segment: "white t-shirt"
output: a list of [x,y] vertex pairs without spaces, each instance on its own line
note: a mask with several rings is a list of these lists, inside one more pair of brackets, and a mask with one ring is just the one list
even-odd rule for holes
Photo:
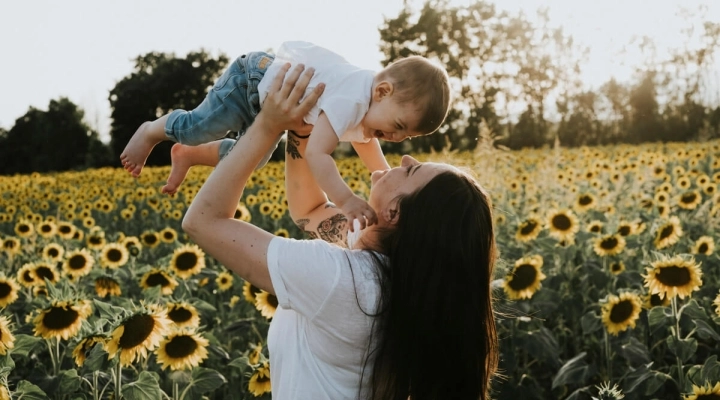
[[[344,249],[321,240],[298,240],[276,237],[269,243],[267,259],[269,272],[279,304],[269,329],[268,342],[273,400],[294,399],[327,400],[356,399],[372,327],[373,318],[362,313],[375,314],[381,290],[375,274],[372,255],[365,251]],[[371,361],[363,374],[365,389],[372,373]]]
[[320,83],[325,83],[326,87],[318,102],[311,110],[304,119],[307,123],[315,125],[321,111],[326,114],[331,125],[341,142],[361,142],[365,143],[370,140],[363,136],[360,124],[368,110],[371,99],[372,84],[375,75],[374,71],[362,69],[350,64],[341,56],[331,51],[307,42],[297,41],[283,42],[275,55],[275,59],[266,72],[258,87],[261,106],[267,96],[270,85],[282,66],[288,62],[294,65],[301,63],[307,68],[311,67],[315,68],[315,72],[307,88],[304,97]]

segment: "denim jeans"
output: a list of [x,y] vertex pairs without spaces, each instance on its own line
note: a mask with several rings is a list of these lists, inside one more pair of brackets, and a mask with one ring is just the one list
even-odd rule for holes
[[[171,112],[165,125],[165,133],[170,140],[183,144],[193,146],[224,138],[229,131],[235,131],[242,135],[251,124],[260,111],[258,86],[268,68],[274,60],[274,56],[264,52],[252,52],[239,57],[231,63],[214,85],[200,105],[190,111],[177,109]],[[230,151],[236,140],[231,139],[224,139],[221,143],[219,153],[220,160]],[[266,164],[274,149],[273,147],[256,168],[259,168]]]

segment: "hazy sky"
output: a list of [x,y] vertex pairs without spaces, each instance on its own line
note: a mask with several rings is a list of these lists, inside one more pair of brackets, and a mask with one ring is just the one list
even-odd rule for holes
[[[134,57],[151,51],[172,52],[179,56],[203,48],[215,55],[221,52],[233,58],[247,51],[275,48],[284,40],[307,40],[334,50],[362,68],[380,69],[379,29],[384,17],[395,17],[403,5],[403,0],[265,0],[257,1],[235,0],[134,0],[112,1],[82,0],[2,1],[0,6],[0,126],[8,130],[31,106],[45,110],[50,100],[65,96],[85,110],[87,122],[105,136],[109,130],[109,113],[108,92],[118,81],[131,72]],[[614,75],[627,80],[632,65],[639,60],[631,53],[623,66],[616,54],[633,35],[649,35],[661,46],[679,46],[680,19],[675,15],[679,4],[690,6],[709,5],[709,18],[720,22],[720,0],[501,0],[497,7],[533,14],[538,6],[549,6],[552,23],[560,25],[577,40],[592,47],[591,59],[584,72],[586,80],[594,86]],[[419,6],[423,2],[410,0],[410,4]],[[456,0],[461,5],[468,0]]]

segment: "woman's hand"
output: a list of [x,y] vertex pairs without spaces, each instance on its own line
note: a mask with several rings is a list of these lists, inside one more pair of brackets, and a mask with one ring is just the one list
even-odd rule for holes
[[304,65],[298,64],[288,73],[291,64],[285,63],[280,70],[270,86],[268,94],[256,119],[256,123],[261,123],[267,131],[275,134],[287,130],[292,130],[300,134],[308,134],[312,129],[312,125],[305,123],[303,119],[317,102],[325,87],[322,83],[316,86],[305,98],[300,101],[314,73],[313,67],[305,70]]

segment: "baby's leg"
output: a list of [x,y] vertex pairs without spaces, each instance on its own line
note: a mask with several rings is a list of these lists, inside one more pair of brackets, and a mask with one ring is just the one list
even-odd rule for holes
[[170,174],[167,180],[167,184],[162,188],[162,192],[168,194],[175,194],[185,178],[187,173],[191,166],[198,165],[202,165],[215,167],[219,161],[219,150],[221,141],[213,141],[196,146],[190,146],[179,144],[175,144],[171,150],[171,159],[172,165]]
[[148,157],[154,146],[162,141],[167,140],[164,129],[168,114],[152,122],[148,121],[142,124],[135,132],[123,151],[120,157],[123,167],[135,177],[139,176]]

